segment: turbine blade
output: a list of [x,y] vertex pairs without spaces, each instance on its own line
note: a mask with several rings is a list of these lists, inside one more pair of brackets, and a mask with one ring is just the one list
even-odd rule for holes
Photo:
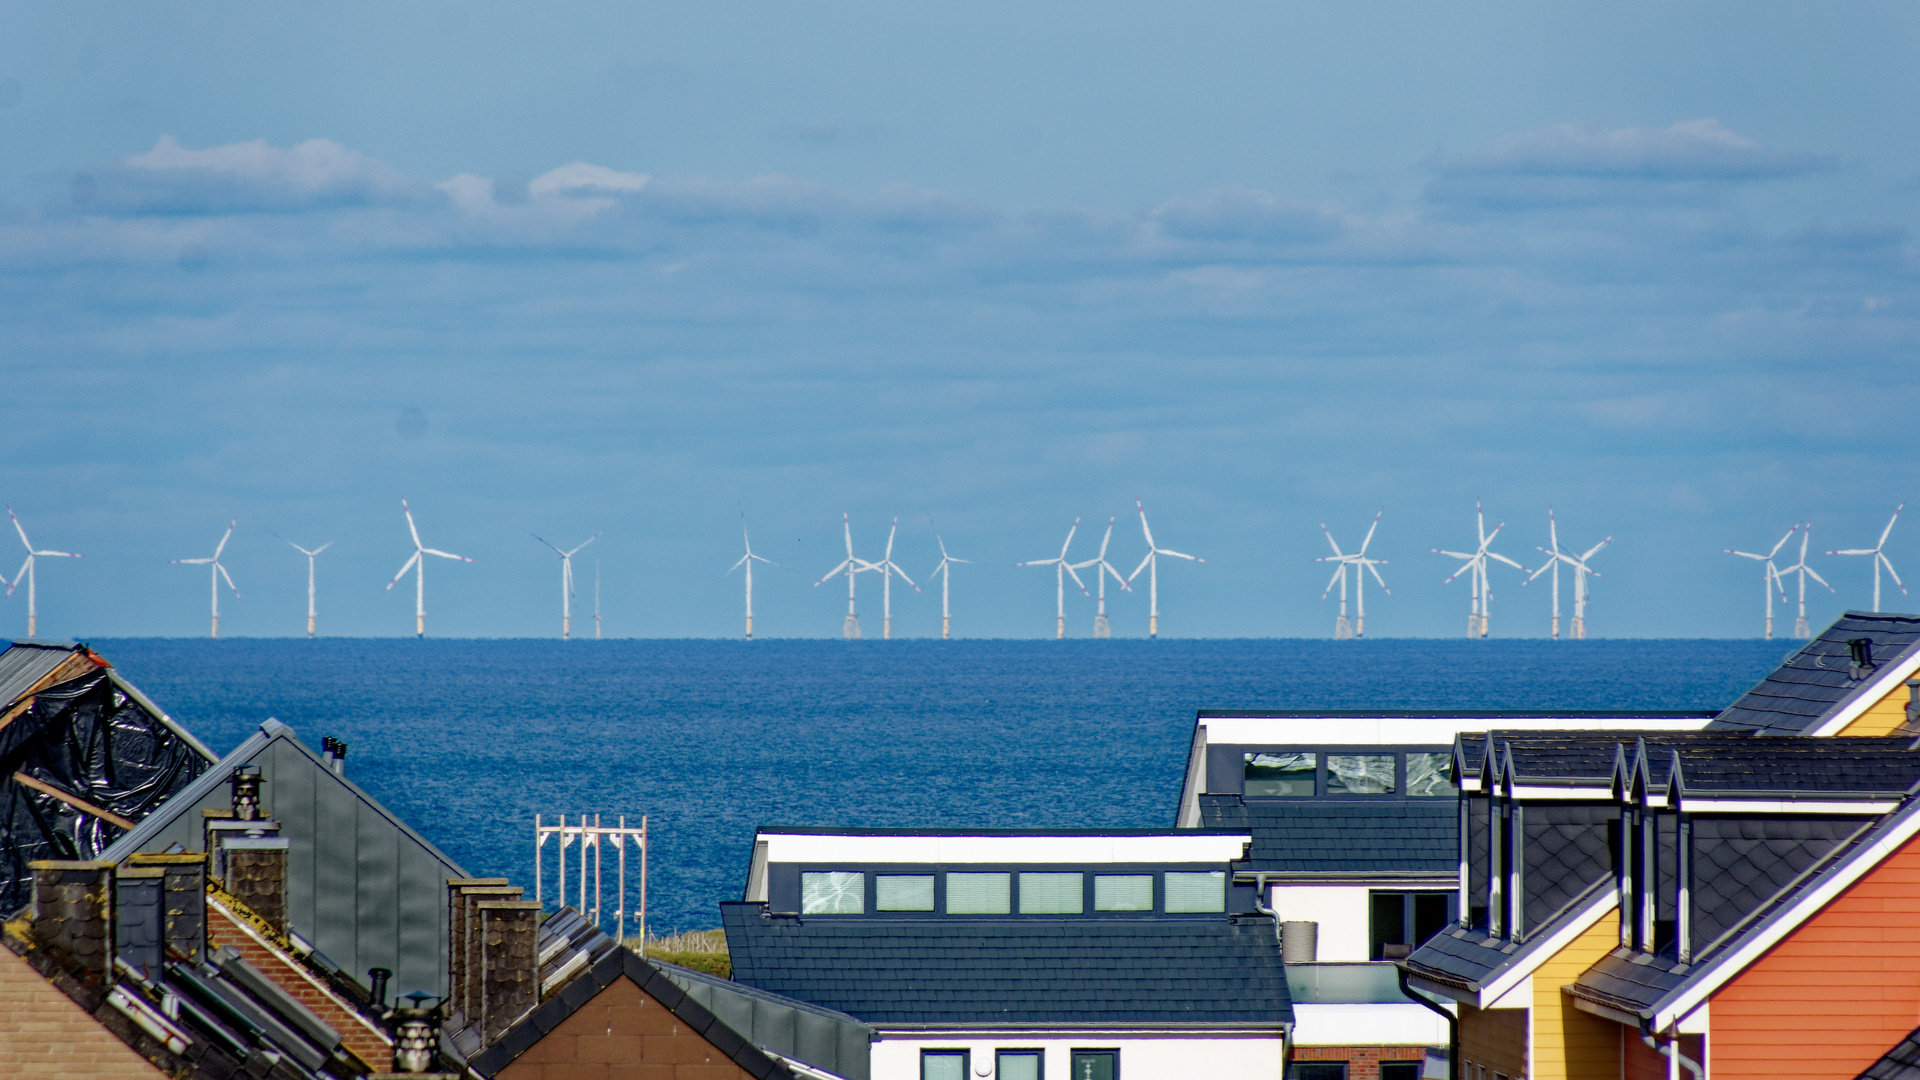
[[1333,587],[1344,579],[1347,568],[1347,563],[1341,562],[1330,579],[1323,593],[1322,600],[1326,600],[1330,594]]
[[183,559],[169,560],[170,564],[184,564],[201,565],[210,563],[214,561],[212,558],[194,558],[192,559]]
[[334,545],[338,540],[330,541],[308,554],[316,556]]
[[1144,510],[1144,506],[1142,500],[1137,497],[1136,502],[1140,518],[1142,523],[1143,533],[1149,549],[1153,549],[1155,545],[1150,530]]
[[1878,554],[1878,560],[1886,569],[1895,582],[1897,586],[1901,588],[1903,595],[1907,595],[1907,591],[1893,567],[1889,559],[1883,554]]
[[465,562],[472,563],[474,560],[470,558],[447,552],[436,549],[431,549],[421,548],[421,552],[428,554]]
[[553,550],[564,558],[568,553],[562,551],[555,545],[536,534],[530,534],[534,539]]
[[23,527],[14,513],[10,506],[7,506],[8,514],[14,525],[18,533],[23,544],[30,553],[32,552],[31,544],[26,535]]
[[241,595],[224,566],[216,562],[213,565],[220,575],[226,582],[237,599]]
[[1359,549],[1358,554],[1364,555],[1376,530],[1380,520],[1384,512],[1384,506],[1377,513]]
[[420,552],[416,551],[396,574],[384,591],[389,591],[421,558]]
[[411,516],[410,507],[404,497],[402,501],[403,507],[403,512],[405,515],[413,541],[418,549],[422,546],[417,531],[414,521]]
[[1084,595],[1091,596],[1086,587],[1073,568],[1063,562],[1061,565],[1065,569],[1067,574],[1072,577],[1080,588]]
[[1896,510],[1883,531],[1876,549],[1883,548],[1897,519],[1899,514],[1904,507],[1904,500]]
[[1802,566],[1801,568],[1805,573],[1823,586],[1829,588],[1830,592],[1834,591],[1831,585],[1824,580],[1816,571],[1809,567]]
[[30,553],[35,556],[46,557],[65,557],[80,558],[85,557],[79,554],[59,551],[43,550]]
[[217,560],[222,553],[226,544],[229,540],[237,525],[237,519],[231,520],[229,526],[218,545],[212,559]]
[[813,584],[815,588],[822,584],[838,576],[851,565],[852,559],[847,559],[826,574],[823,578]]
[[1392,596],[1390,590],[1386,585],[1383,578],[1379,574],[1373,561],[1370,561],[1362,564],[1374,577],[1384,592],[1389,596]]
[[563,553],[569,557],[577,553],[596,540],[604,532],[598,532],[571,551]]
[[[1336,558],[1343,558],[1344,554],[1338,546],[1325,523],[1323,521],[1320,525],[1327,540]],[[1326,561],[1324,558],[1316,561]]]
[[1207,561],[1203,558],[1167,549],[1158,549],[1158,554],[1161,554],[1197,562],[1205,562]]
[[1614,539],[1614,535],[1610,535],[1604,539],[1586,552],[1580,557],[1582,561],[1589,559],[1609,544]]

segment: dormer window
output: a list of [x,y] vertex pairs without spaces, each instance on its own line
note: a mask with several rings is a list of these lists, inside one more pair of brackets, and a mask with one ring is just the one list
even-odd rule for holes
[[1246,755],[1245,782],[1245,793],[1250,796],[1309,797],[1316,795],[1316,776],[1318,769],[1318,755],[1310,752],[1298,753],[1259,753]]
[[876,911],[931,912],[935,910],[935,879],[933,875],[876,875]]
[[1443,752],[1407,752],[1406,757],[1406,793],[1411,796],[1453,796],[1458,792],[1451,778],[1451,754]]
[[1350,755],[1330,754],[1327,758],[1327,794],[1362,795],[1393,794],[1396,789],[1396,756],[1392,754],[1376,755]]
[[1021,914],[1082,914],[1084,910],[1084,893],[1083,874],[1075,872],[1024,872],[1019,875],[1019,906]]
[[865,876],[864,872],[827,871],[823,872],[806,872],[801,874],[801,914],[863,914],[865,909]]
[[1011,913],[1011,874],[1006,872],[949,872],[946,876],[946,909],[949,914],[1003,915]]

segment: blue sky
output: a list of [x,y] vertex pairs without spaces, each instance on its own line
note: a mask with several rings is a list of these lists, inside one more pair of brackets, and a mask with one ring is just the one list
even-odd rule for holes
[[[1476,497],[1507,527],[1495,549],[1534,566],[1551,504],[1569,547],[1619,537],[1596,559],[1593,634],[1751,636],[1759,631],[1759,573],[1719,549],[1768,547],[1796,520],[1814,522],[1814,621],[1871,601],[1867,562],[1817,554],[1870,543],[1914,484],[1915,211],[1920,211],[1916,11],[1895,4],[1522,5],[722,4],[700,6],[280,3],[8,5],[0,52],[1,492],[41,544],[89,556],[40,564],[42,632],[70,636],[204,633],[206,579],[166,560],[206,554],[235,517],[223,633],[274,636],[304,629],[304,560],[274,537],[341,542],[319,562],[323,632],[410,633],[412,597],[380,591],[409,553],[399,499],[417,508],[426,542],[476,559],[429,568],[429,632],[510,637],[557,632],[558,563],[529,533],[570,545],[596,532],[609,635],[737,634],[739,521],[781,566],[756,578],[762,635],[837,635],[844,596],[811,583],[840,559],[840,513],[852,514],[859,555],[873,557],[899,514],[898,560],[918,581],[935,560],[932,519],[956,556],[955,632],[996,637],[1052,633],[1053,581],[1014,561],[1051,556],[1077,515],[1082,559],[1115,514],[1114,561],[1130,571],[1143,550],[1132,500],[1144,497],[1161,544],[1209,558],[1162,574],[1164,632],[1180,636],[1324,635],[1332,624],[1319,522],[1350,543],[1378,508],[1391,599],[1372,596],[1368,629],[1378,636],[1452,635],[1464,629],[1467,592],[1432,548],[1469,544]],[[1546,591],[1495,574],[1495,635],[1544,634]],[[938,633],[938,598],[895,592],[900,634]],[[1145,633],[1144,597],[1112,599],[1116,634]],[[1912,520],[1888,542],[1897,568],[1920,573]],[[24,595],[0,602],[0,626],[24,630]],[[1092,604],[1073,596],[1069,632],[1089,630]],[[861,612],[876,633],[879,597],[867,578]]]

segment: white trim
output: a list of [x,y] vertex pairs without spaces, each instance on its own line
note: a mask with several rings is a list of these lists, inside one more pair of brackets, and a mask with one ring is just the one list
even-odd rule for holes
[[1295,1020],[1292,1042],[1296,1046],[1440,1046],[1448,1042],[1448,1024],[1430,1009],[1418,1003],[1297,1003],[1293,1005]]
[[1702,977],[1689,980],[1689,985],[1653,1014],[1655,1031],[1668,1029],[1677,1018],[1689,1014],[1725,982],[1742,971],[1855,882],[1920,833],[1920,804],[1915,804],[1881,836],[1821,876],[1820,882],[1767,920],[1729,952],[1708,963]]
[[1709,1034],[1711,1029],[1710,1018],[1710,1003],[1703,1003],[1699,1008],[1681,1018],[1678,1022],[1678,1031],[1682,1034]]
[[1196,724],[1190,748],[1189,760],[1176,819],[1176,827],[1191,828],[1200,825],[1198,802],[1198,796],[1210,786],[1209,778],[1204,775],[1207,767],[1207,730],[1204,724]]
[[1886,814],[1899,808],[1900,801],[1852,801],[1811,799],[1803,800],[1753,800],[1684,798],[1680,808],[1688,813],[1787,814],[1833,814],[1875,816]]
[[1533,785],[1527,786],[1515,785],[1507,797],[1533,801],[1574,800],[1615,802],[1612,785],[1603,786],[1585,787]]
[[1898,663],[1883,667],[1881,674],[1855,690],[1854,695],[1833,715],[1806,732],[1806,736],[1823,737],[1836,735],[1869,708],[1891,693],[1894,686],[1901,684],[1920,670],[1920,650]]
[[1533,991],[1533,972],[1528,972],[1526,976],[1482,1008],[1489,1009],[1531,1009],[1534,1002]]
[[1465,714],[1456,716],[1412,717],[1364,716],[1200,717],[1196,725],[1206,730],[1209,744],[1280,744],[1437,746],[1451,743],[1457,734],[1495,731],[1700,730],[1713,718],[1702,716],[1659,715],[1622,717],[1582,716],[1480,716]]
[[1516,965],[1480,989],[1479,1000],[1491,1001],[1501,999],[1521,979],[1530,979],[1539,965],[1560,952],[1599,921],[1605,913],[1617,906],[1617,888],[1603,888],[1597,892],[1584,908],[1578,910],[1565,920],[1562,926],[1542,941],[1527,943],[1524,947],[1530,949],[1528,963]]
[[765,843],[767,863],[848,863],[850,868],[875,864],[1095,864],[1116,863],[1221,864],[1241,859],[1252,839],[1250,831],[1226,835],[1170,830],[1160,835],[897,835],[787,834],[763,830],[756,838],[756,859],[759,844]]

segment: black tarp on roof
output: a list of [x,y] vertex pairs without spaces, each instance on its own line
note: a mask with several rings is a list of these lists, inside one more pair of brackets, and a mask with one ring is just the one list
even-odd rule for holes
[[[136,823],[206,771],[213,756],[82,646],[49,646],[31,642],[0,653],[0,681],[11,694],[0,716],[13,714],[22,696],[69,663],[85,673],[33,692],[31,703],[0,728],[0,913],[13,913],[31,900],[30,861],[45,859],[92,860],[106,850],[125,830],[75,803],[79,802]],[[20,782],[20,776],[43,786]]]

